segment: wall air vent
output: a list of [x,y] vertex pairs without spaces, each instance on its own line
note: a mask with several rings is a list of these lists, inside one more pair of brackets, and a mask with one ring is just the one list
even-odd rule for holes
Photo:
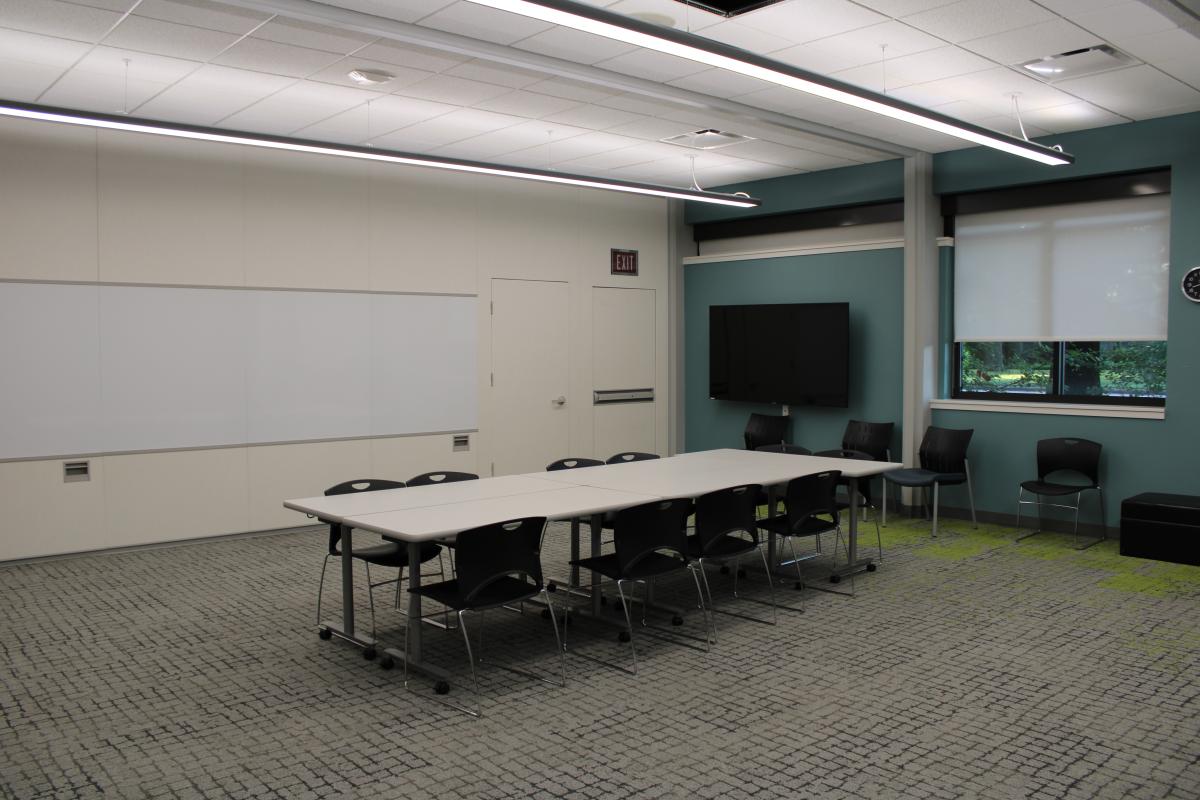
[[662,142],[700,150],[712,150],[754,140],[753,138],[738,134],[719,131],[714,129],[704,129],[697,131],[691,132],[661,139]]
[[1092,47],[1080,49],[1019,64],[1020,69],[1046,82],[1052,83],[1062,80],[1096,74],[1122,68],[1140,63],[1132,57],[1108,45],[1100,45]]

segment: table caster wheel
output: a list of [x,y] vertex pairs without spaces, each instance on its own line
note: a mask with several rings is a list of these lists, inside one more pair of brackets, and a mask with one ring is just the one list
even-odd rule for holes
[[325,628],[320,629],[318,634],[320,639],[324,640],[328,640],[332,638],[332,631]]
[[385,656],[380,662],[380,667],[384,670],[390,670],[394,668],[395,664],[394,659],[390,656]]
[[874,562],[867,564],[866,569],[867,572],[874,572],[877,570],[877,566]]
[[450,689],[449,683],[443,680],[435,682],[434,687],[435,693],[439,695],[445,695],[449,693]]
[[802,591],[804,587],[803,583],[799,581],[796,581],[794,585],[795,590],[800,591]]
[[725,575],[730,574],[730,567],[723,565],[720,569],[720,574]]
[[623,643],[628,643],[630,640],[630,635],[628,631],[621,631],[618,635],[618,640]]
[[549,582],[546,587],[547,591],[552,593],[557,591],[557,584],[553,582]]
[[841,576],[839,575],[835,574],[830,576],[830,583],[835,585],[841,583]]
[[682,626],[684,621],[682,616],[675,615],[671,621],[673,626]]
[[363,658],[368,661],[374,660],[377,655],[377,650],[373,647],[368,647],[363,650]]

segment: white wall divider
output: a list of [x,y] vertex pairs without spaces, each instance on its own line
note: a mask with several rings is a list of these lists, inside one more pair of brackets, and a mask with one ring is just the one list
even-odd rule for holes
[[470,296],[222,289],[0,282],[0,370],[7,388],[0,395],[0,460],[358,437],[476,429],[478,414],[476,297]]

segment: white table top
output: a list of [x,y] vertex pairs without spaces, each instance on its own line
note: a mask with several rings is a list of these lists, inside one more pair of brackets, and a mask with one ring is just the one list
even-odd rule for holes
[[449,505],[432,506],[347,517],[342,522],[355,528],[376,532],[405,541],[420,541],[451,536],[465,530],[497,522],[526,517],[546,517],[550,519],[568,519],[636,505],[661,499],[651,495],[584,486],[560,486],[551,490],[459,502]]
[[562,488],[561,484],[545,480],[539,475],[517,475],[404,488],[330,496],[319,496],[284,501],[286,508],[314,515],[331,522],[344,522],[347,517],[407,509],[442,505],[544,491]]

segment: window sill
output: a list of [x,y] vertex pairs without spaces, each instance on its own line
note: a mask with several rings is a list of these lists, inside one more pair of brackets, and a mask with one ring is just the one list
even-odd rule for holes
[[1087,404],[984,400],[970,399],[939,399],[931,401],[931,408],[938,410],[973,411],[1075,416],[1104,417],[1165,420],[1166,407],[1156,406],[1134,406]]

